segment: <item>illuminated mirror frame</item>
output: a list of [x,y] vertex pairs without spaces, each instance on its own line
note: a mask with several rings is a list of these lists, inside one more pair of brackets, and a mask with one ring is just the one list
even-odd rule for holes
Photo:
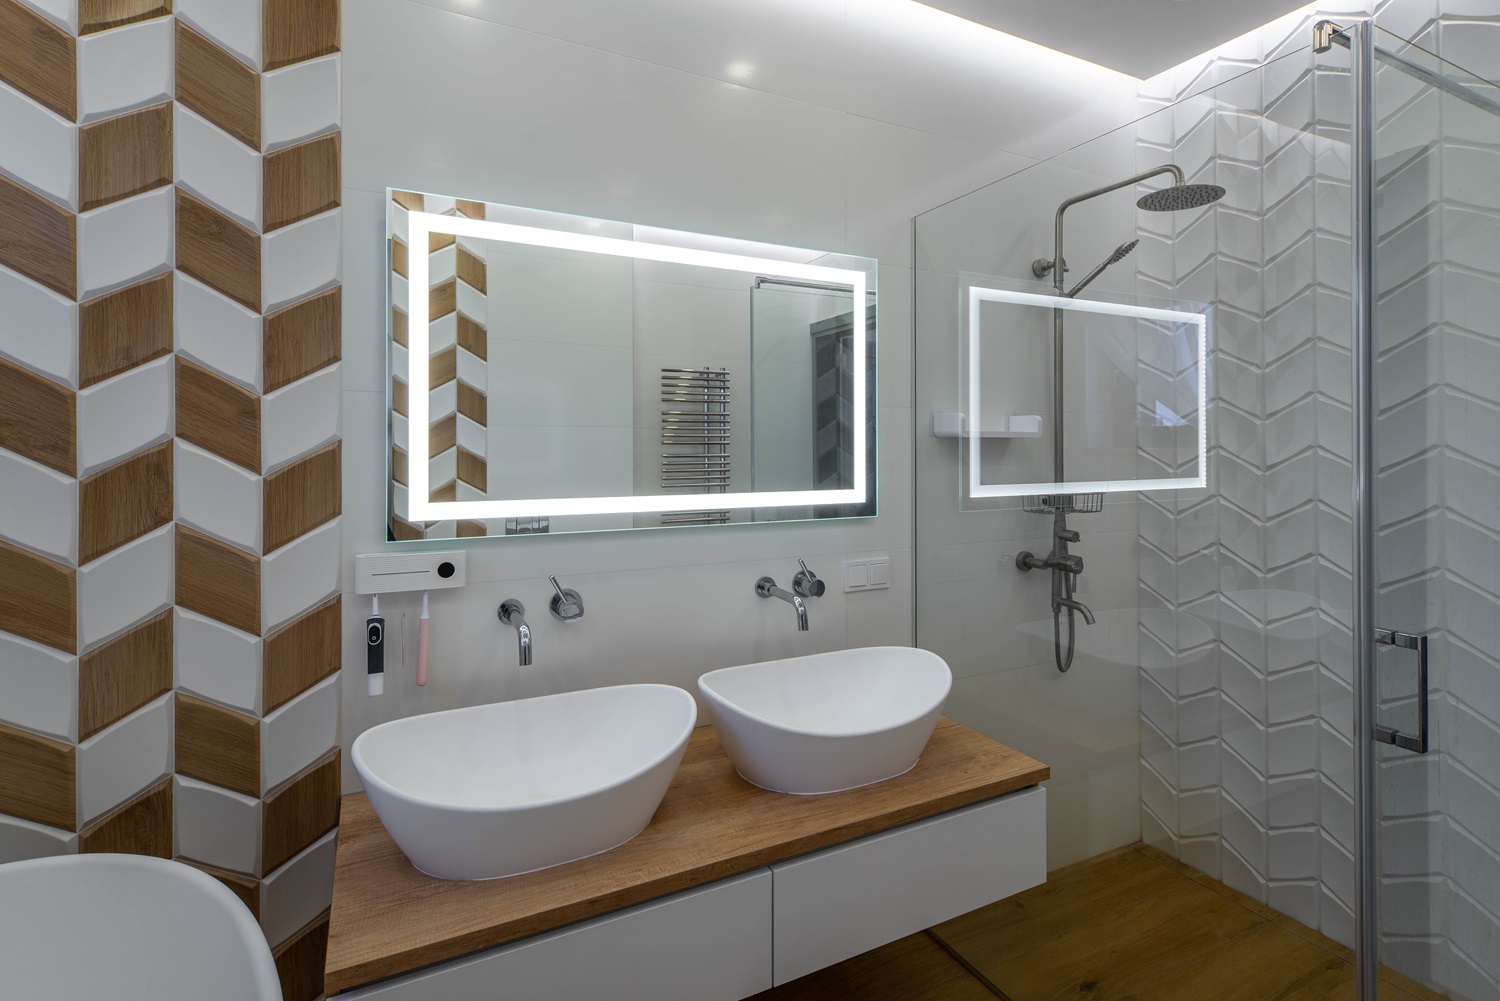
[[[626,514],[858,504],[867,502],[867,436],[866,311],[857,306],[866,300],[866,272],[539,228],[450,215],[411,211],[408,216],[409,246],[426,248],[430,233],[501,241],[518,244],[847,285],[852,291],[853,404],[853,486],[849,489],[505,500],[431,501],[429,478],[429,443],[425,434],[410,435],[409,518],[415,521],[441,521],[449,519],[493,519],[579,515]],[[413,294],[409,303],[409,350],[410,386],[428,385],[429,307],[427,295]],[[410,288],[426,289],[429,281],[428,255],[414,252],[408,263]],[[412,392],[409,401],[411,427],[426,428],[428,423],[428,393]]]
[[[967,410],[969,494],[974,498],[1020,497],[1055,493],[1108,493],[1203,488],[1207,487],[1207,315],[1203,313],[1080,299],[976,286],[970,286],[968,298],[968,406]],[[1195,325],[1197,329],[1198,363],[1197,397],[1198,473],[1197,477],[1149,479],[983,484],[981,474],[981,454],[976,442],[980,439],[981,419],[980,351],[981,343],[980,304],[985,301],[1112,315],[1137,319]]]

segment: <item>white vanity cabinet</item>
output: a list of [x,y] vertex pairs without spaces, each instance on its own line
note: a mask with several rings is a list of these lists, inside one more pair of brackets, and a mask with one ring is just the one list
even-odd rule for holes
[[389,1001],[569,1001],[607,997],[615,1001],[735,1001],[851,957],[1045,881],[1045,789],[1034,787],[862,838],[341,994],[338,998]]

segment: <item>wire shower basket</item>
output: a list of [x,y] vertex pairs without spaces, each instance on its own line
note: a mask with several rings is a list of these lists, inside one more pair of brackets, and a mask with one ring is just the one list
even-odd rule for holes
[[1103,492],[1071,494],[1063,493],[1027,497],[1023,503],[1023,510],[1028,513],[1042,513],[1051,514],[1060,511],[1067,513],[1099,513],[1103,511],[1104,497]]

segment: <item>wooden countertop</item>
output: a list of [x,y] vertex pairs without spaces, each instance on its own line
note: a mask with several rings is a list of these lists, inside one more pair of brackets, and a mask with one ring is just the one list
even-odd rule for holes
[[1049,767],[943,717],[916,767],[901,776],[859,789],[819,796],[792,796],[765,791],[739,778],[710,725],[695,730],[674,781],[650,824],[637,838],[609,852],[528,874],[487,881],[446,881],[423,875],[412,866],[388,834],[363,793],[342,798],[324,989],[330,995],[373,981],[451,959],[1035,785],[1050,776]]

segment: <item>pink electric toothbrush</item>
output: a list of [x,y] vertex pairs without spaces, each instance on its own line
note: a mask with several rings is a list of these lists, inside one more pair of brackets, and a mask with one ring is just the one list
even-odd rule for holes
[[426,686],[428,677],[428,653],[430,630],[430,618],[428,606],[428,595],[424,591],[419,626],[418,650],[416,680],[417,686]]

